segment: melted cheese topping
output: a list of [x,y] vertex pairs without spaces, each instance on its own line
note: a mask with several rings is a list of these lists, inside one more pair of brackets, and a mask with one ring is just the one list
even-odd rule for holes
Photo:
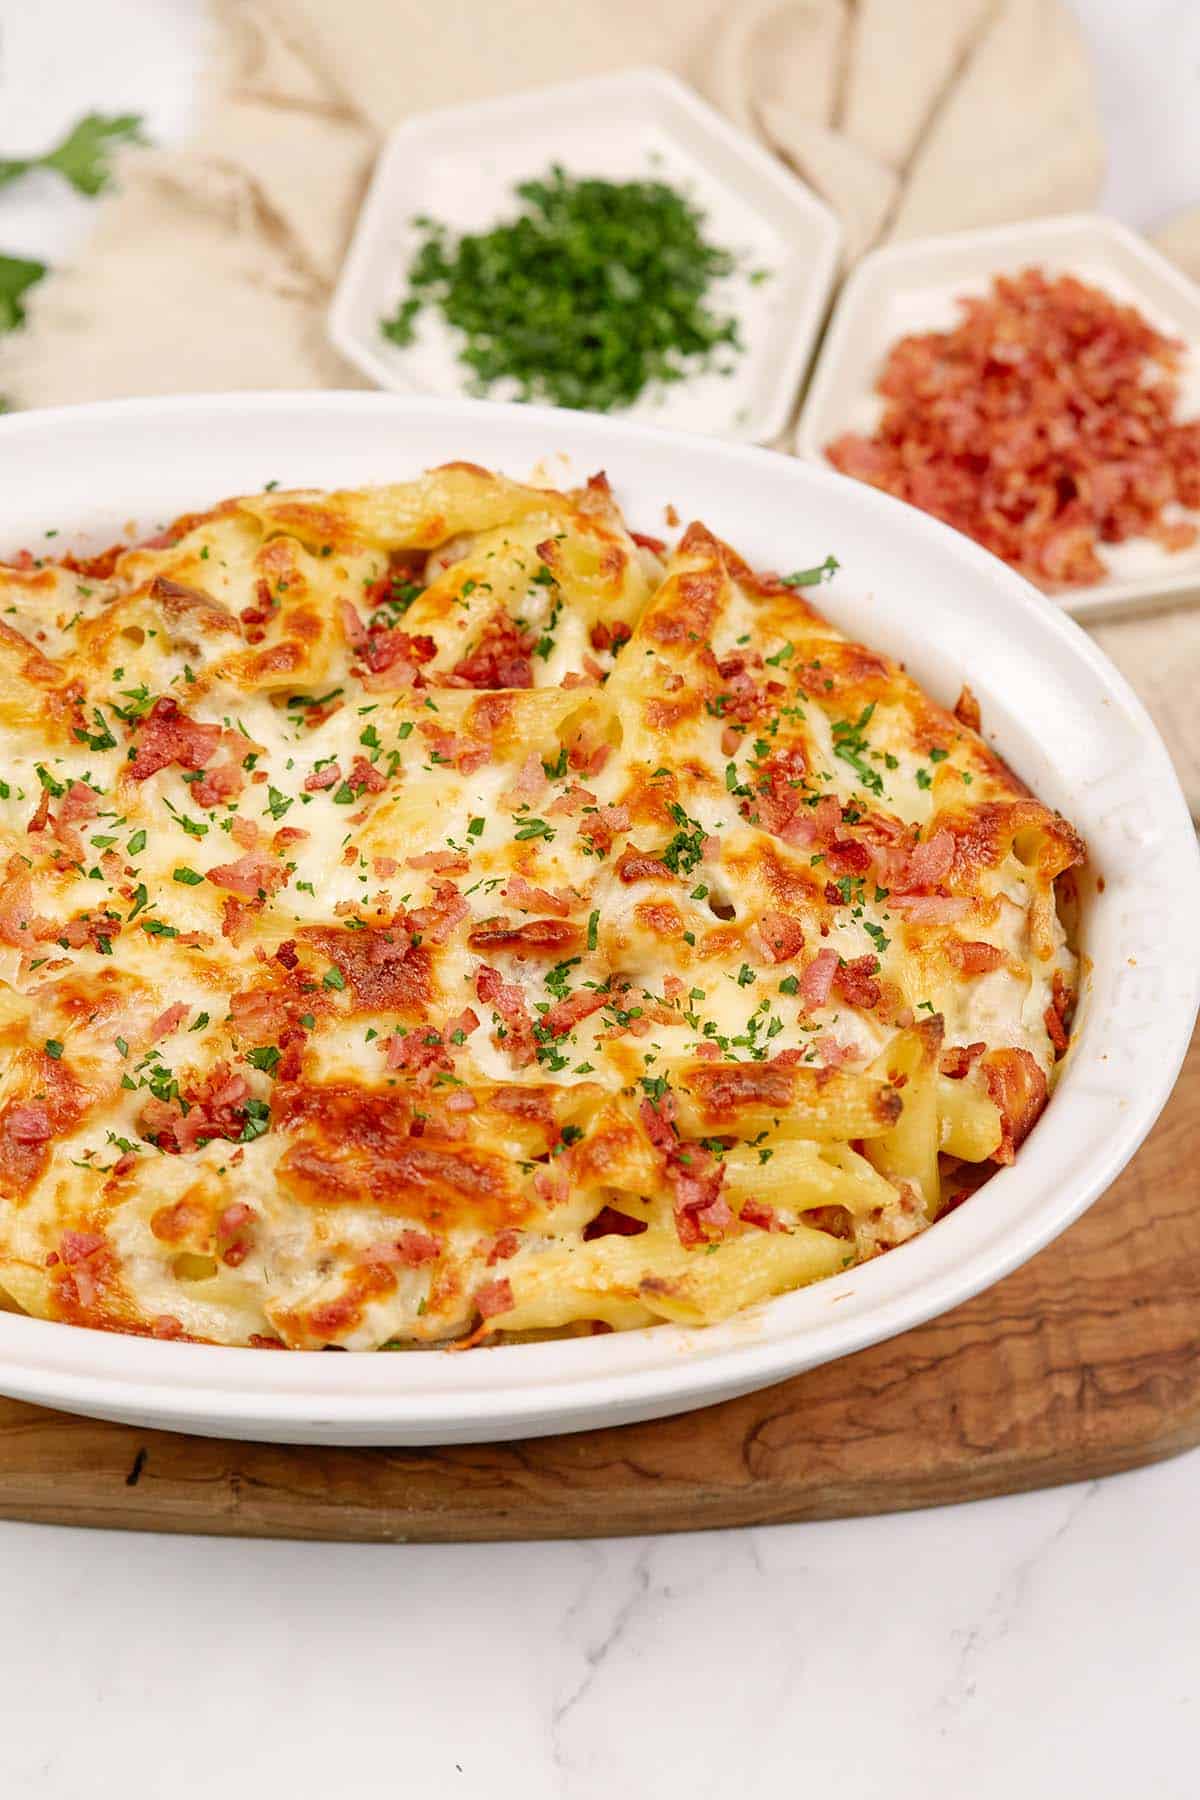
[[756,575],[698,524],[667,559],[629,535],[602,478],[569,495],[518,485],[463,463],[406,485],[354,493],[264,493],[182,519],[158,540],[89,561],[0,566],[3,884],[0,888],[0,1282],[13,1304],[46,1318],[228,1343],[360,1348],[677,1320],[705,1322],[878,1253],[921,1229],[1015,1151],[1045,1102],[1071,1009],[1075,966],[1055,905],[1055,884],[1084,854],[1072,827],[1037,802],[976,734],[969,696],[949,715],[886,658],[843,638],[784,579]]

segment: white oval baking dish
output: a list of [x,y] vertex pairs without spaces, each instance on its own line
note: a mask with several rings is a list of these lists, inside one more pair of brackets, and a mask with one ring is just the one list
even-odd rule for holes
[[993,1283],[1046,1245],[1112,1182],[1150,1128],[1168,1095],[1189,1040],[1200,990],[1200,865],[1192,826],[1165,748],[1132,691],[1081,630],[1017,576],[961,535],[865,486],[783,456],[611,420],[538,408],[337,393],[274,393],[130,401],[0,417],[0,555],[27,546],[97,545],[134,523],[145,530],[229,493],[279,485],[351,485],[404,478],[433,463],[464,457],[518,476],[581,477],[603,466],[635,528],[661,533],[664,505],[705,521],[760,566],[791,568],[837,554],[842,571],[819,599],[839,625],[900,657],[938,699],[951,703],[964,679],[980,696],[987,735],[1042,797],[1067,812],[1091,844],[1082,944],[1090,966],[1070,1057],[1050,1106],[1013,1165],[929,1232],[878,1260],[704,1331],[668,1328],[449,1354],[285,1355],[122,1337],[0,1314],[0,1392],[68,1410],[185,1431],[299,1442],[406,1444],[484,1440],[564,1431],[676,1412],[750,1390],[910,1328]]

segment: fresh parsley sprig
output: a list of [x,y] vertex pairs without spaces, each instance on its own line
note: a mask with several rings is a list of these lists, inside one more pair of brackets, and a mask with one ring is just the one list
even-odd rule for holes
[[89,113],[77,122],[60,142],[49,151],[32,157],[0,159],[0,187],[36,169],[50,170],[58,174],[83,196],[94,197],[111,184],[113,154],[121,145],[145,143],[141,116],[134,114],[108,115]]

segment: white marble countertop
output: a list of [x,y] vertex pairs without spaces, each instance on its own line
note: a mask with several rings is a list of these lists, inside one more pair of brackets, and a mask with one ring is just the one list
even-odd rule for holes
[[[1012,1800],[1013,1795],[1195,1800],[1200,1678],[1200,1562],[1195,1553],[1200,1454],[1102,1483],[921,1514],[658,1539],[449,1548],[275,1544],[126,1535],[0,1523],[0,1794],[7,1800],[122,1800],[133,1791],[187,1800],[270,1791],[305,1796],[401,1792],[529,1800],[739,1795],[755,1800],[807,1791],[820,1800]],[[143,111],[160,143],[185,134],[204,37],[202,0],[0,0],[0,149],[35,149],[88,106]],[[1075,0],[1096,51],[1113,162],[1105,204],[1137,226],[1200,199],[1200,10],[1194,0]],[[5,251],[61,258],[87,230],[88,207],[46,180],[6,194],[0,216]]]

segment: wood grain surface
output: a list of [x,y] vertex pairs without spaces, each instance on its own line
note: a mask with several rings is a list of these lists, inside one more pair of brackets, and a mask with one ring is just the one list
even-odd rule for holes
[[1019,1272],[953,1313],[897,1339],[745,1398],[671,1420],[503,1445],[406,1450],[304,1448],[207,1440],[88,1421],[0,1399],[0,1517],[156,1531],[367,1541],[491,1540],[655,1532],[869,1514],[988,1496],[1106,1474],[1164,1458],[1200,1442],[1200,1038],[1163,1117],[1129,1170],[1077,1225]]

